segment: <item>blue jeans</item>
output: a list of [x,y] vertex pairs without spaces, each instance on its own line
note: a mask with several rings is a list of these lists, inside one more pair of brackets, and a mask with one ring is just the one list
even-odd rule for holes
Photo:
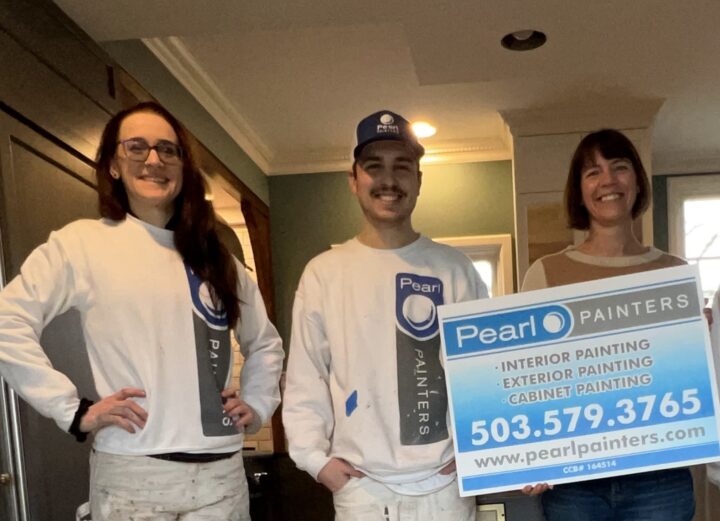
[[671,469],[640,474],[601,479],[583,482],[559,485],[544,493],[542,497],[543,508],[547,521],[690,521],[694,515],[695,507],[692,479],[689,469]]

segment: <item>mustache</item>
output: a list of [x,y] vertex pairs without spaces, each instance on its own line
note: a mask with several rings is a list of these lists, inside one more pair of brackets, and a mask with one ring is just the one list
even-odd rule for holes
[[391,186],[385,185],[373,189],[369,192],[372,196],[376,196],[384,194],[393,194],[401,196],[405,196],[407,193],[396,186]]

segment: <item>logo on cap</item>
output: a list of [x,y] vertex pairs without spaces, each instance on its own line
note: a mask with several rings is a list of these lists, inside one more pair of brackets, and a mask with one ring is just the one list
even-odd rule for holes
[[393,116],[389,112],[381,115],[379,119],[380,123],[376,127],[376,134],[385,134],[387,133],[400,135],[401,131],[399,125],[395,125],[395,120]]
[[410,127],[410,123],[400,115],[388,110],[380,110],[366,117],[358,124],[356,132],[357,144],[353,151],[353,157],[357,159],[365,146],[373,142],[383,140],[395,140],[403,142],[410,146],[418,154],[418,158],[424,154],[424,150],[417,140]]

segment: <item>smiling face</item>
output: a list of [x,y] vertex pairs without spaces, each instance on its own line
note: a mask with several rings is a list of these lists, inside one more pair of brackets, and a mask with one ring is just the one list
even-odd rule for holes
[[170,124],[161,116],[152,112],[136,112],[127,116],[120,125],[116,153],[112,166],[113,176],[119,176],[125,188],[131,210],[140,217],[149,212],[161,212],[167,214],[168,220],[174,212],[173,202],[182,189],[183,175],[183,161],[167,164],[160,159],[157,150],[151,148],[147,158],[143,161],[130,158],[125,146],[119,143],[142,138],[150,147],[172,144],[178,144],[178,137]]
[[592,160],[586,162],[581,172],[581,189],[583,205],[588,211],[591,225],[612,226],[633,221],[632,212],[638,193],[637,175],[630,160],[623,158],[606,159],[597,150]]
[[380,141],[367,145],[358,158],[355,170],[349,179],[351,190],[357,197],[366,220],[375,227],[399,227],[408,224],[419,194],[421,175],[418,169],[417,155],[406,144],[396,141]]

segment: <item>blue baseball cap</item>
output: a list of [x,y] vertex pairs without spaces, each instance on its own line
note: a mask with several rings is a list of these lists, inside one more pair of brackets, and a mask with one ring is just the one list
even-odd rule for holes
[[405,143],[418,153],[418,158],[423,156],[425,151],[418,141],[407,120],[398,114],[388,110],[382,110],[368,116],[361,120],[357,127],[357,144],[353,151],[353,155],[356,160],[366,145],[374,142],[386,140],[399,141]]

